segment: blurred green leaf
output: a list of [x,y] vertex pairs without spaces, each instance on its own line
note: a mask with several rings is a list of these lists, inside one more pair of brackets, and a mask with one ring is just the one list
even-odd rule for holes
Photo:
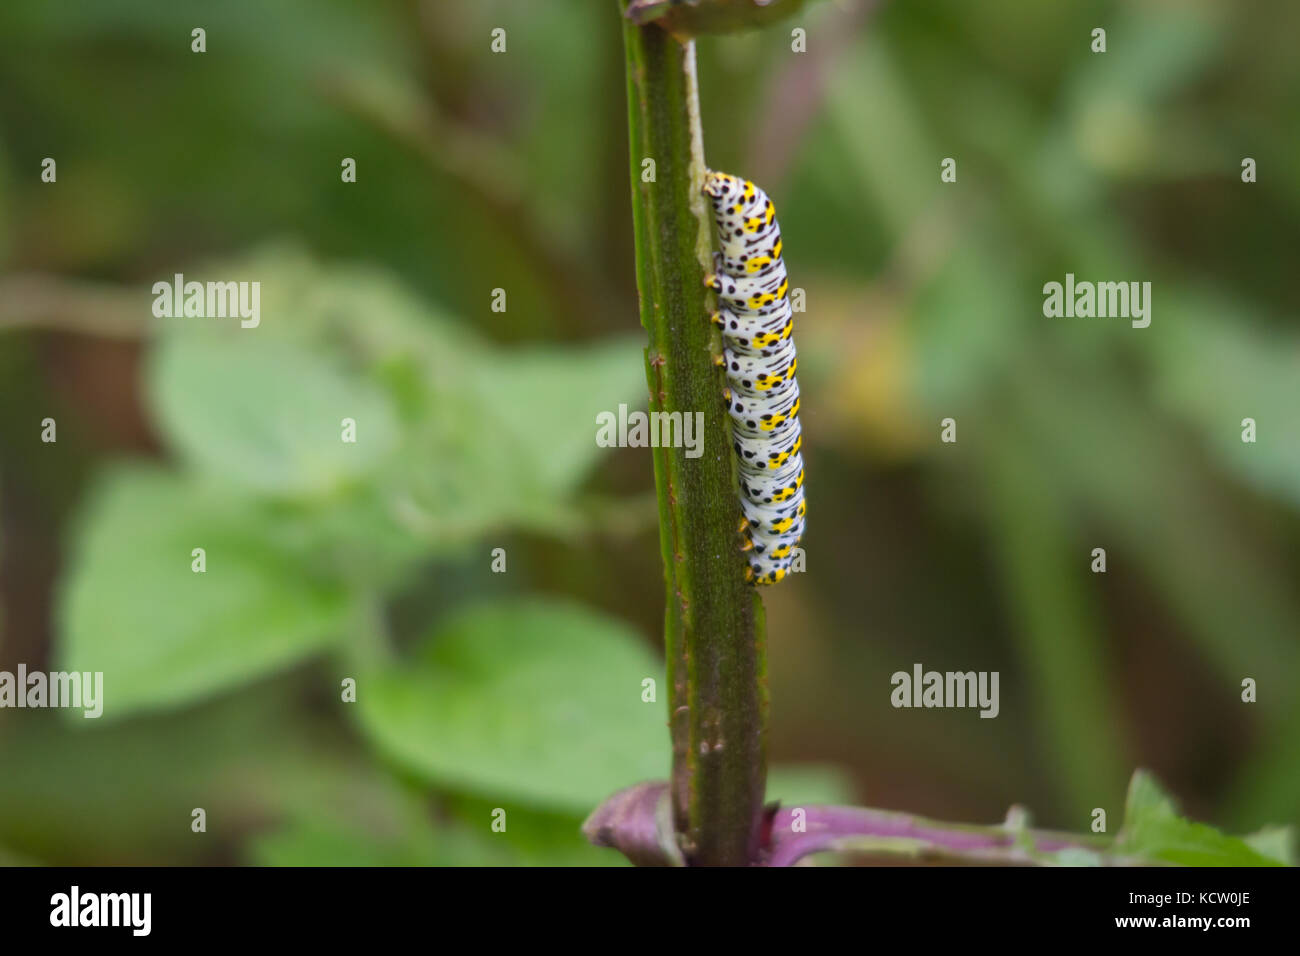
[[[553,812],[516,805],[501,806],[496,801],[450,793],[443,802],[449,816],[454,820],[465,841],[474,845],[477,858],[467,861],[476,865],[499,860],[506,865],[547,866],[630,866],[622,855],[590,844],[581,832],[582,817],[564,812]],[[497,833],[491,829],[496,809],[506,809],[505,831]]]
[[[70,565],[59,594],[59,668],[104,673],[104,717],[119,717],[138,709],[184,703],[279,669],[338,640],[351,614],[350,597],[330,581],[311,578],[300,559],[276,547],[268,530],[270,516],[250,503],[149,467],[118,467],[103,475],[79,522]],[[205,548],[206,571],[198,574],[191,569],[193,548]]]
[[[520,524],[544,531],[563,527],[568,511],[562,506],[606,450],[596,445],[597,413],[617,410],[620,403],[645,406],[643,339],[632,335],[588,346],[499,349],[461,327],[381,269],[352,264],[322,265],[292,245],[276,243],[216,269],[218,274],[263,276],[263,327],[232,333],[240,342],[235,357],[216,352],[210,363],[215,377],[227,366],[230,377],[216,383],[207,403],[197,399],[187,366],[206,362],[197,343],[169,376],[165,400],[183,408],[192,427],[173,430],[192,459],[220,474],[236,466],[215,459],[243,456],[239,478],[270,490],[321,490],[370,468],[365,482],[393,522],[438,550],[475,539],[486,532]],[[252,380],[249,397],[236,403],[236,411],[209,407],[246,377]],[[307,371],[304,395],[279,395],[280,381],[298,383],[298,375],[282,379],[284,368]],[[207,435],[211,417],[239,428],[229,441],[216,442]],[[339,420],[347,414],[358,421],[358,444],[339,442]],[[346,374],[329,355],[351,355],[361,370]],[[277,457],[278,438],[284,432],[288,447]],[[292,322],[271,323],[273,315],[293,316]]]
[[1066,848],[1042,855],[1053,859],[1056,864],[1061,866],[1084,867],[1102,866],[1104,858],[1101,854],[1082,848]]
[[436,823],[431,822],[432,808],[408,800],[400,812],[377,826],[368,826],[346,816],[303,811],[290,816],[282,825],[251,840],[250,858],[261,866],[617,866],[628,864],[621,856],[590,845],[581,837],[577,817],[509,809],[504,832],[492,831],[492,804],[461,800],[452,804],[452,813]]
[[441,549],[509,527],[525,526],[540,531],[564,531],[570,510],[565,507],[597,459],[607,451],[596,444],[596,414],[645,394],[638,347],[621,343],[576,350],[552,350],[497,354],[478,349],[465,356],[458,369],[430,380],[407,381],[416,402],[429,410],[412,428],[401,453],[378,479],[397,518]]
[[257,836],[250,842],[249,855],[256,865],[277,867],[360,866],[411,866],[460,865],[454,853],[450,859],[440,852],[438,837],[427,823],[404,830],[399,838],[375,833],[333,819],[321,820],[305,816],[293,820],[271,832]]
[[1143,770],[1137,770],[1131,777],[1126,800],[1125,823],[1135,823],[1142,819],[1161,819],[1177,814],[1177,806],[1172,796],[1167,793],[1152,774]]
[[[624,624],[577,605],[549,599],[537,598],[504,604],[476,605],[463,610],[437,628],[411,661],[359,680],[358,704],[362,725],[386,755],[435,784],[484,796],[509,809],[510,802],[582,813],[622,786],[666,774],[669,758],[663,707],[662,666]],[[643,703],[641,681],[653,677],[659,684],[659,703]]]
[[[152,407],[165,439],[188,463],[214,480],[227,481],[268,493],[320,493],[373,469],[393,448],[397,438],[394,416],[381,391],[349,375],[323,357],[258,334],[260,327],[217,334],[196,331],[166,335],[156,350],[150,372]],[[355,421],[355,442],[343,441],[343,419]]]
[[1241,839],[1254,850],[1264,856],[1290,866],[1297,865],[1297,850],[1295,829],[1291,826],[1268,826],[1254,833],[1245,835]]
[[523,525],[542,531],[563,529],[566,511],[562,506],[605,450],[596,444],[597,414],[645,396],[640,346],[627,340],[581,349],[547,349],[494,352],[479,347],[466,352],[455,366],[441,365],[430,379],[415,386],[431,411],[419,424],[394,470],[393,496],[410,520],[440,542],[467,540],[509,525]]
[[645,387],[641,341],[630,337],[581,349],[530,349],[498,354],[484,359],[470,388],[482,426],[487,431],[482,472],[472,477],[498,485],[505,478],[509,486],[505,496],[517,510],[513,517],[544,526],[549,522],[548,508],[557,498],[570,494],[606,450],[596,444],[597,415],[605,410],[617,414],[619,404],[644,405]]
[[[367,762],[359,741],[338,722],[307,711],[293,681],[248,688],[176,713],[141,715],[127,721],[62,720],[52,711],[3,711],[0,720],[0,843],[48,865],[86,865],[227,862],[242,839],[285,818],[311,813],[349,818],[355,827],[374,833],[387,833],[395,816],[392,782]],[[191,829],[191,811],[198,806],[207,810],[209,833],[197,836]]]
[[1175,864],[1198,866],[1269,866],[1286,865],[1288,857],[1275,855],[1286,841],[1271,833],[1265,840],[1256,838],[1254,846],[1245,839],[1225,835],[1205,824],[1193,822],[1179,816],[1175,802],[1147,771],[1138,770],[1131,780],[1126,806],[1124,826],[1117,839],[1116,852]]

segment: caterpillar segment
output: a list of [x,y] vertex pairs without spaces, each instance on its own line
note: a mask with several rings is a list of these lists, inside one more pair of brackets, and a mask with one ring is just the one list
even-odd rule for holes
[[731,419],[743,518],[741,529],[748,561],[745,578],[757,586],[778,583],[789,573],[795,549],[803,534],[806,511],[801,431],[798,416],[800,402],[788,278],[782,256],[783,244],[772,201],[760,187],[737,176],[709,171],[703,191],[711,200],[718,236],[713,272],[706,276],[705,283],[717,293],[718,308],[709,318],[721,330],[724,346],[721,364],[725,367],[728,386],[723,392]]

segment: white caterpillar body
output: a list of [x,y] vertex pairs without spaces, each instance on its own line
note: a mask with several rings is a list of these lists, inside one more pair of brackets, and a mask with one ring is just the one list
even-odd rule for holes
[[722,328],[728,389],[726,393],[731,417],[750,561],[746,578],[758,586],[780,582],[789,571],[793,550],[803,534],[805,511],[796,353],[793,338],[793,319],[779,227],[772,202],[759,187],[735,176],[709,171],[703,191],[711,198],[721,249],[715,253],[715,272],[705,280],[717,292],[719,309],[711,319]]

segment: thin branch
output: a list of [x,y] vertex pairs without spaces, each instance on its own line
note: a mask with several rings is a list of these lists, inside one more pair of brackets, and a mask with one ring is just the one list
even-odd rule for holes
[[142,336],[149,328],[148,295],[143,291],[137,294],[118,285],[77,280],[51,274],[29,273],[0,279],[0,331],[22,328],[46,329],[112,338],[134,338]]

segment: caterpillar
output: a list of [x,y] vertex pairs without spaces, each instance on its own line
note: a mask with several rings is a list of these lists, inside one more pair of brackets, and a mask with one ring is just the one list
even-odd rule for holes
[[771,198],[751,181],[709,170],[702,190],[711,200],[721,248],[714,252],[714,270],[704,282],[717,293],[718,309],[709,318],[721,328],[724,348],[720,362],[725,364],[728,386],[724,392],[732,422],[745,540],[743,548],[750,555],[745,578],[755,586],[779,583],[789,573],[793,550],[803,536],[806,508],[803,489],[802,435],[798,415],[800,405],[788,278],[783,260],[781,235]]

